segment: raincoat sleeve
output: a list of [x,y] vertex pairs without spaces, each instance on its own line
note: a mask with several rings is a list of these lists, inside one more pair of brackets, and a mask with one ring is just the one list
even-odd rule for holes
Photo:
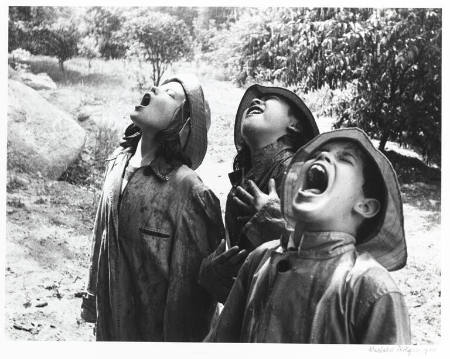
[[97,278],[98,268],[97,264],[102,240],[103,232],[101,224],[102,221],[101,216],[101,208],[102,200],[100,200],[100,204],[98,208],[92,237],[91,252],[87,286],[84,294],[83,295],[81,307],[81,318],[88,322],[95,323],[96,321],[96,300]]
[[265,255],[268,249],[259,247],[250,253],[241,267],[232,287],[220,316],[206,338],[204,342],[240,342],[241,332],[248,295],[252,277],[255,272],[265,258]]
[[198,275],[201,262],[207,256],[218,246],[220,239],[224,237],[224,232],[219,201],[213,193],[202,185],[193,190],[192,198],[187,200],[183,209],[179,215],[172,248],[169,281],[164,317],[164,341],[202,341],[208,332],[210,323],[215,310],[216,301],[198,282]]
[[[85,293],[83,295],[81,307],[81,318],[88,322],[95,323],[96,321],[96,296],[97,284],[98,262],[100,248],[105,231],[105,224],[103,216],[103,207],[104,205],[103,194],[100,198],[96,213],[96,216],[93,229],[91,243],[92,241],[88,277]],[[123,150],[119,146],[106,161],[106,166],[104,174],[104,179],[106,178],[118,154]]]
[[247,295],[247,288],[246,284],[248,279],[249,271],[249,256],[241,267],[238,275],[224,305],[224,307],[217,321],[205,339],[205,342],[240,342],[240,333],[244,314]]
[[366,313],[359,318],[359,328],[358,332],[361,334],[360,344],[397,344],[402,345],[411,344],[410,323],[406,305],[402,294],[397,292],[385,294],[369,307]]
[[[355,282],[354,291],[351,320],[354,324],[354,338],[357,343],[366,344],[410,344],[411,338],[409,317],[406,304],[403,296],[386,269],[380,266],[367,268],[361,265],[359,270],[363,269],[364,271]],[[364,263],[360,256],[360,264]]]

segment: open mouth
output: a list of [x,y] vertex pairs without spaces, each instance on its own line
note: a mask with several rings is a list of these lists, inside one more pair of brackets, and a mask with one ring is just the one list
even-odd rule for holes
[[264,112],[264,110],[261,106],[257,105],[252,105],[247,111],[247,116],[251,115],[260,114]]
[[140,105],[143,106],[148,106],[150,102],[151,97],[149,93],[145,93],[141,101]]
[[314,194],[320,194],[324,192],[327,188],[328,184],[328,175],[325,169],[322,165],[318,164],[313,164],[308,170],[306,174],[305,185],[302,191],[307,191]]

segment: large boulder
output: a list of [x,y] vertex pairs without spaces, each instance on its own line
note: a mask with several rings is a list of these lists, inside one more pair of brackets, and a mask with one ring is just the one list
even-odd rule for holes
[[54,81],[50,77],[47,73],[34,74],[30,72],[19,71],[18,74],[22,82],[32,88],[36,90],[55,90],[57,87]]
[[50,103],[34,90],[20,82],[9,79],[8,84],[8,149],[8,168],[35,174],[39,173],[43,176],[50,179],[57,179],[79,155],[85,143],[86,134],[83,128],[68,114]]

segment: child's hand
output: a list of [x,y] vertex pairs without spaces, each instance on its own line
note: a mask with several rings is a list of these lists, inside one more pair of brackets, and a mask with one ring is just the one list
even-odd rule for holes
[[279,202],[279,197],[276,191],[275,179],[271,178],[268,183],[269,193],[267,194],[261,191],[255,183],[251,180],[248,181],[250,193],[240,186],[237,187],[236,192],[236,196],[233,197],[233,199],[245,212],[249,214],[253,214],[259,211],[271,200],[278,200]]
[[225,302],[234,280],[243,262],[249,253],[245,250],[240,250],[238,246],[234,246],[227,250],[225,248],[225,240],[222,240],[217,249],[207,257],[203,261],[200,268],[199,277],[199,281],[201,285],[212,293],[214,293],[221,303]]

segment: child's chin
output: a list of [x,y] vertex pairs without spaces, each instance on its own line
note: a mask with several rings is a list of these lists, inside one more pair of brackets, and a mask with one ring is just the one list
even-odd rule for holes
[[293,215],[296,221],[299,222],[309,222],[314,221],[320,219],[320,214],[322,211],[320,207],[312,204],[310,203],[303,203],[299,204],[295,204],[293,207]]

